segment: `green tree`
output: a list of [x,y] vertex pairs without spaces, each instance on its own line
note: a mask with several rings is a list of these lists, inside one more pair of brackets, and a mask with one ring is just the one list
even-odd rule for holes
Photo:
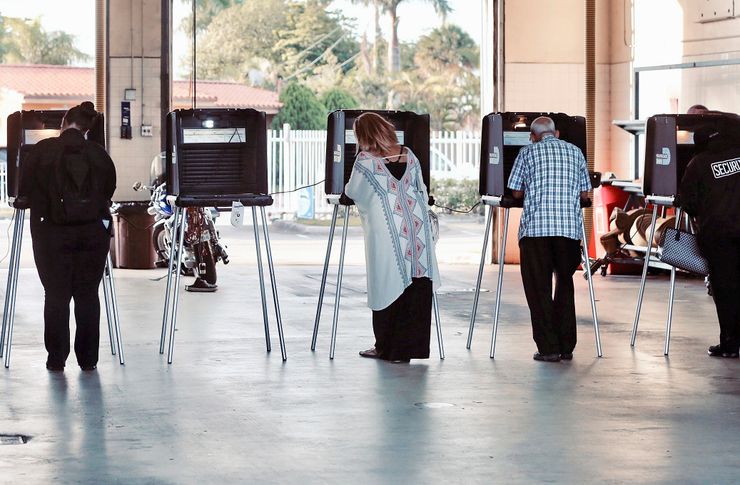
[[326,115],[325,108],[312,91],[305,86],[297,82],[290,82],[282,91],[279,98],[283,106],[273,120],[272,126],[276,129],[280,128],[284,124],[290,124],[293,129],[306,130],[314,130],[326,128]]
[[471,37],[457,25],[446,25],[431,31],[428,35],[421,37],[416,44],[415,57],[414,63],[429,74],[442,71],[457,75],[464,72],[470,72],[479,66],[479,48]]
[[330,78],[332,71],[339,75],[350,69],[359,52],[358,44],[351,34],[351,29],[347,19],[335,12],[327,10],[329,0],[251,0],[242,4],[234,5],[218,13],[206,29],[200,41],[198,51],[198,75],[203,78],[218,79],[231,79],[269,86],[277,86],[280,78],[286,81],[296,80],[303,82],[322,70],[322,78]]
[[41,25],[39,18],[28,20],[18,18],[4,17],[2,23],[2,38],[0,38],[0,52],[4,53],[2,60],[6,63],[18,63],[41,64],[68,65],[75,61],[88,61],[89,56],[74,46],[74,36],[62,31],[55,31],[47,32]]
[[180,28],[185,32],[188,37],[192,37],[192,27],[193,21],[192,17],[192,5],[195,1],[196,11],[196,29],[199,34],[203,32],[210,24],[215,16],[221,12],[235,5],[243,4],[245,0],[182,0],[181,3],[191,6],[189,10],[190,13],[182,19]]
[[343,89],[339,88],[334,88],[325,92],[320,99],[321,102],[329,113],[339,109],[353,109],[359,106],[358,102],[350,93]]
[[286,14],[287,27],[277,33],[278,41],[273,48],[279,56],[281,75],[285,80],[304,79],[312,75],[317,67],[328,64],[334,64],[345,73],[350,69],[350,61],[359,54],[359,46],[352,34],[348,19],[336,12],[327,10],[332,0],[306,0],[301,2],[289,1]]
[[[243,81],[250,79],[250,72],[261,72],[274,85],[277,79],[276,70],[279,60],[273,48],[278,40],[277,32],[288,28],[285,12],[287,0],[252,0],[246,3],[231,6],[213,17],[212,22],[206,27],[198,45],[198,77],[204,79],[229,79]],[[270,84],[258,80],[255,84]]]
[[8,48],[7,43],[8,41],[5,24],[5,18],[0,14],[0,60],[1,62],[4,58]]
[[[388,66],[388,70],[393,73],[401,71],[401,60],[398,33],[399,18],[397,12],[398,6],[405,0],[379,0],[384,11],[389,14],[390,22],[389,57]],[[445,18],[451,10],[447,0],[425,0],[432,4],[436,12]]]
[[459,27],[454,25],[445,25],[420,38],[417,43],[413,60],[414,68],[405,68],[401,74],[394,79],[390,93],[390,104],[395,107],[431,113],[432,129],[445,129],[476,128],[478,121],[479,91],[479,79],[477,73],[479,50],[473,39]]

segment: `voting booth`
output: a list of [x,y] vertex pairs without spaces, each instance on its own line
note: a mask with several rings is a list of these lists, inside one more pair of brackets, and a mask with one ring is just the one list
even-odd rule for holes
[[[353,129],[354,122],[362,113],[372,112],[380,115],[394,125],[399,143],[409,148],[417,157],[421,167],[423,180],[430,194],[430,118],[428,114],[419,114],[412,112],[404,111],[362,110],[338,110],[329,114],[327,122],[327,136],[325,166],[325,192],[330,203],[336,196],[340,196],[340,204],[346,206],[354,205],[351,199],[344,195],[344,188],[350,177],[356,156],[359,152]],[[434,205],[431,196],[429,205]]]
[[[498,210],[503,213],[503,232],[499,246],[499,270],[494,312],[494,319],[489,356],[494,359],[502,291],[505,253],[510,209],[516,207],[523,207],[523,200],[514,198],[507,184],[516,159],[522,148],[530,144],[530,126],[537,117],[544,116],[551,118],[560,134],[559,138],[575,145],[586,155],[586,118],[560,113],[530,112],[506,112],[502,113],[491,113],[483,118],[482,127],[479,190],[481,201],[488,209],[483,245],[468,333],[467,348],[471,347],[487,247],[494,210]],[[592,280],[590,271],[586,271],[595,333],[597,356],[602,356],[599,328]],[[584,268],[589,268],[587,235],[582,223],[582,232]],[[591,174],[592,187],[598,187],[600,174]],[[581,203],[582,207],[590,207],[590,201]]]
[[159,352],[163,354],[169,326],[168,363],[172,364],[179,297],[180,275],[179,266],[183,249],[188,207],[206,207],[229,208],[240,211],[245,207],[251,207],[261,296],[263,320],[267,351],[271,351],[270,335],[257,208],[260,212],[282,359],[287,359],[276,281],[265,208],[274,202],[268,193],[267,174],[267,129],[265,112],[249,109],[188,109],[170,112],[167,117],[166,130],[166,166],[168,189],[168,201],[174,208],[173,236],[171,243]]
[[[643,191],[647,205],[652,205],[653,209],[636,310],[631,333],[630,345],[634,347],[636,339],[648,270],[651,257],[656,257],[657,248],[653,248],[653,241],[659,209],[675,208],[675,228],[679,228],[682,221],[682,211],[677,201],[680,184],[689,162],[708,140],[709,136],[721,128],[733,115],[711,113],[705,114],[663,114],[650,117],[646,123],[646,139],[644,160]],[[664,345],[664,355],[668,355],[669,351],[675,288],[676,267],[671,267],[670,285]]]
[[[9,267],[4,306],[2,328],[0,332],[0,357],[5,356],[5,367],[9,368],[10,364],[19,268],[25,215],[25,211],[29,206],[29,201],[19,196],[21,175],[24,161],[37,143],[45,139],[59,136],[66,110],[54,110],[36,111],[17,111],[7,118],[8,163],[6,183],[10,204],[14,209]],[[112,275],[112,260],[108,253],[103,278],[103,289],[112,356],[118,354],[120,365],[125,364],[115,286]],[[100,114],[87,134],[87,139],[105,147],[104,120]]]
[[[363,113],[372,112],[380,115],[394,125],[399,143],[409,148],[416,156],[420,164],[423,180],[430,195],[430,118],[428,114],[419,114],[407,111],[363,110],[338,110],[329,114],[327,122],[327,134],[325,168],[325,192],[328,201],[333,207],[329,236],[325,258],[311,345],[312,352],[316,347],[320,318],[337,218],[340,205],[344,207],[344,218],[340,252],[330,351],[330,359],[334,358],[346,243],[346,238],[350,209],[354,203],[344,192],[344,188],[349,180],[355,160],[359,150],[353,129],[354,122]],[[440,358],[444,358],[444,352],[436,294],[433,300]],[[429,195],[429,206],[434,205],[434,199]]]

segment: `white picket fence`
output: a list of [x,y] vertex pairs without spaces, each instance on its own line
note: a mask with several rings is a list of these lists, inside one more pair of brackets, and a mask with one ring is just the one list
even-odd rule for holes
[[[292,130],[286,124],[282,130],[268,130],[268,188],[275,201],[269,211],[275,215],[284,215],[288,217],[313,213],[317,216],[328,214],[332,208],[326,201],[323,182],[307,189],[295,190],[324,180],[326,131],[320,130]],[[433,185],[434,179],[452,178],[457,179],[477,179],[480,153],[480,133],[457,131],[455,132],[432,132],[430,142],[430,173]]]
[[[301,214],[305,215],[311,212],[320,215],[329,213],[331,209],[325,198],[323,183],[316,183],[324,180],[326,131],[320,130],[292,130],[286,124],[282,130],[268,130],[268,188],[275,201],[269,211],[275,215],[283,215],[290,217]],[[430,143],[430,170],[432,181],[436,178],[473,179],[478,176],[480,145],[480,133],[457,131],[455,132],[432,132]],[[7,206],[7,167],[3,162],[0,166],[0,203],[3,207]],[[295,190],[313,184],[317,185],[307,189]]]
[[7,184],[7,162],[2,162],[4,163],[0,163],[0,206],[7,207],[8,203]]

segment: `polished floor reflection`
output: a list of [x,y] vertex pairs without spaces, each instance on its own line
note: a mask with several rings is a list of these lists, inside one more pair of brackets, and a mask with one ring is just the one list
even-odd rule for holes
[[[0,371],[0,434],[25,434],[33,437],[26,445],[0,446],[0,483],[432,483],[735,482],[740,471],[736,435],[740,428],[740,361],[708,358],[704,350],[716,341],[717,327],[713,306],[700,280],[679,279],[670,358],[662,356],[667,278],[649,280],[636,349],[629,348],[629,336],[639,280],[633,277],[595,278],[605,358],[596,359],[585,281],[576,278],[579,342],[573,362],[553,364],[533,362],[528,313],[516,266],[506,272],[496,360],[488,359],[494,293],[483,292],[471,351],[464,349],[477,266],[444,264],[445,287],[439,296],[447,358],[440,362],[433,338],[432,358],[401,366],[359,358],[356,352],[372,345],[371,317],[365,306],[363,266],[347,266],[335,360],[328,360],[333,286],[329,285],[316,353],[309,350],[321,267],[279,264],[277,271],[289,359],[282,363],[272,320],[273,352],[266,355],[255,267],[238,260],[221,271],[217,294],[182,294],[173,365],[157,353],[165,282],[152,280],[164,272],[116,271],[127,364],[121,367],[110,353],[104,326],[98,372],[82,373],[71,358],[63,375],[45,371],[42,338],[40,286],[32,268],[22,269],[11,369]],[[484,288],[493,290],[496,277],[494,266],[484,276]]]

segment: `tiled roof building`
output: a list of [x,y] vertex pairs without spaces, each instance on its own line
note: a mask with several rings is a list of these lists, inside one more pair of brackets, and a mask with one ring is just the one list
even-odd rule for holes
[[[0,124],[0,145],[4,145],[5,135],[4,123],[8,115],[17,110],[44,109],[66,109],[86,100],[93,100],[95,96],[95,78],[94,69],[90,67],[77,67],[54,65],[22,65],[0,64]],[[266,112],[269,118],[275,115],[282,105],[276,92],[227,81],[199,81],[197,85],[197,106],[203,108],[211,107],[220,108],[253,108]],[[189,81],[173,81],[172,92],[173,109],[191,107],[192,87]]]

